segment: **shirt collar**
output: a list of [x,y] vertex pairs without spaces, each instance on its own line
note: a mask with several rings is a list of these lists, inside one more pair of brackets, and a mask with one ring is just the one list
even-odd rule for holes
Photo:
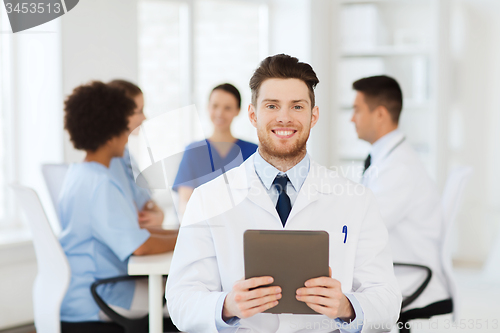
[[398,142],[395,142],[399,140],[403,137],[403,133],[397,128],[396,129],[388,133],[376,141],[372,146],[370,152],[371,159],[372,163],[380,158],[382,158],[386,151],[392,148]]
[[301,187],[306,179],[309,172],[310,166],[310,158],[308,154],[298,163],[293,167],[284,173],[280,171],[273,166],[262,158],[259,151],[258,149],[254,158],[254,164],[255,170],[261,181],[268,191],[269,191],[274,180],[278,174],[282,175],[286,174],[290,181],[296,192],[299,192]]
[[123,157],[126,161],[129,160],[130,162],[130,153],[128,147],[128,142],[125,146],[123,154],[122,158]]

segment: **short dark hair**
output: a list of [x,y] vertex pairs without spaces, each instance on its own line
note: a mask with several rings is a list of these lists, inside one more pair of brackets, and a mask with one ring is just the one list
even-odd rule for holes
[[384,75],[379,76],[374,76],[360,79],[353,83],[353,89],[364,94],[366,99],[366,101],[370,108],[372,110],[379,106],[384,106],[388,111],[394,124],[398,124],[403,104],[403,98],[400,86],[394,78]]
[[249,85],[252,92],[252,102],[255,106],[257,101],[259,90],[261,85],[265,80],[273,78],[284,79],[295,78],[303,81],[307,86],[309,90],[309,95],[311,102],[311,107],[315,107],[315,98],[314,89],[319,82],[315,72],[309,64],[301,62],[296,58],[285,54],[277,54],[279,55],[270,56],[263,60],[255,71],[252,77],[251,77]]
[[210,95],[216,90],[222,90],[231,94],[235,97],[237,101],[238,109],[242,108],[241,107],[241,96],[239,90],[233,85],[229,83],[223,83],[225,84],[221,84],[213,88]]
[[91,81],[93,82],[76,87],[64,102],[64,128],[69,132],[70,138],[75,148],[90,151],[95,151],[109,140],[119,135],[128,130],[128,119],[133,113],[136,106],[135,102],[126,95],[124,90],[119,88],[114,87],[99,81]]
[[133,99],[137,96],[143,93],[141,89],[135,84],[129,81],[121,79],[116,79],[109,82],[108,85],[125,90],[126,94],[129,98]]

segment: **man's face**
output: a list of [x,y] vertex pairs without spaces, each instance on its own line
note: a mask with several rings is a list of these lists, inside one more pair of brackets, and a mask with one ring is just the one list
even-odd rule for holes
[[249,119],[256,128],[260,144],[259,147],[265,154],[280,158],[292,158],[298,156],[305,151],[308,138],[310,133],[310,129],[315,125],[319,117],[319,111],[318,107],[312,108],[307,85],[302,80],[296,79],[267,79],[261,84],[256,105],[249,105]]
[[357,92],[355,100],[353,106],[353,115],[351,120],[355,125],[357,133],[359,138],[370,143],[374,143],[376,140],[376,112],[372,112],[368,104],[366,103],[364,95],[362,92]]

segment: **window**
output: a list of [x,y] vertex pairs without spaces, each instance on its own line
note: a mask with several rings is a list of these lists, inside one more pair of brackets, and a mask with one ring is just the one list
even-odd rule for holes
[[242,96],[242,107],[243,111],[233,124],[234,134],[243,139],[256,140],[255,131],[245,118],[246,105],[250,102],[250,92],[248,82],[253,71],[267,54],[267,6],[261,2],[251,1],[207,0],[199,1],[180,1],[140,0],[139,8],[139,83],[145,94],[145,113],[150,117],[191,104],[195,104],[203,127],[203,133],[194,130],[193,119],[187,115],[174,137],[190,142],[211,135],[211,124],[205,111],[210,91],[215,85],[226,82],[232,83],[239,89]]
[[201,116],[205,135],[209,136],[213,130],[206,111],[210,91],[215,86],[222,83],[228,82],[236,86],[242,95],[242,110],[233,123],[233,134],[237,137],[250,140],[256,142],[256,133],[246,117],[246,108],[250,101],[251,96],[249,86],[249,80],[254,71],[267,54],[267,6],[256,2],[242,1],[233,1],[210,0],[206,1],[196,1],[194,11],[194,79],[195,102]]
[[186,7],[182,2],[170,1],[147,0],[139,2],[138,10],[139,36],[139,83],[145,95],[145,109],[148,116],[152,117],[163,112],[176,109],[187,103],[187,97],[182,95],[187,85],[183,82],[187,73],[185,64],[186,58],[186,37],[181,35],[181,31],[187,27],[183,18],[186,14]]
[[23,233],[26,226],[21,222],[23,217],[8,184],[15,182],[34,189],[38,194],[46,210],[49,220],[54,226],[58,226],[57,218],[41,172],[41,165],[45,163],[61,163],[63,159],[63,147],[61,141],[63,128],[62,119],[62,74],[60,20],[54,20],[37,27],[32,28],[29,33],[20,33],[12,34],[6,14],[2,10],[1,30],[6,33],[0,34],[0,186],[0,228]]

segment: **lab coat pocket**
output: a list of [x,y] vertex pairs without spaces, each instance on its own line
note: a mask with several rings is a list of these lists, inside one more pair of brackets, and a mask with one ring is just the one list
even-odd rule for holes
[[350,246],[349,236],[345,233],[339,232],[338,233],[329,233],[330,238],[329,261],[332,272],[332,278],[333,278],[341,282],[342,290],[350,290],[352,283],[352,277],[353,263],[351,258],[351,254],[349,250]]

